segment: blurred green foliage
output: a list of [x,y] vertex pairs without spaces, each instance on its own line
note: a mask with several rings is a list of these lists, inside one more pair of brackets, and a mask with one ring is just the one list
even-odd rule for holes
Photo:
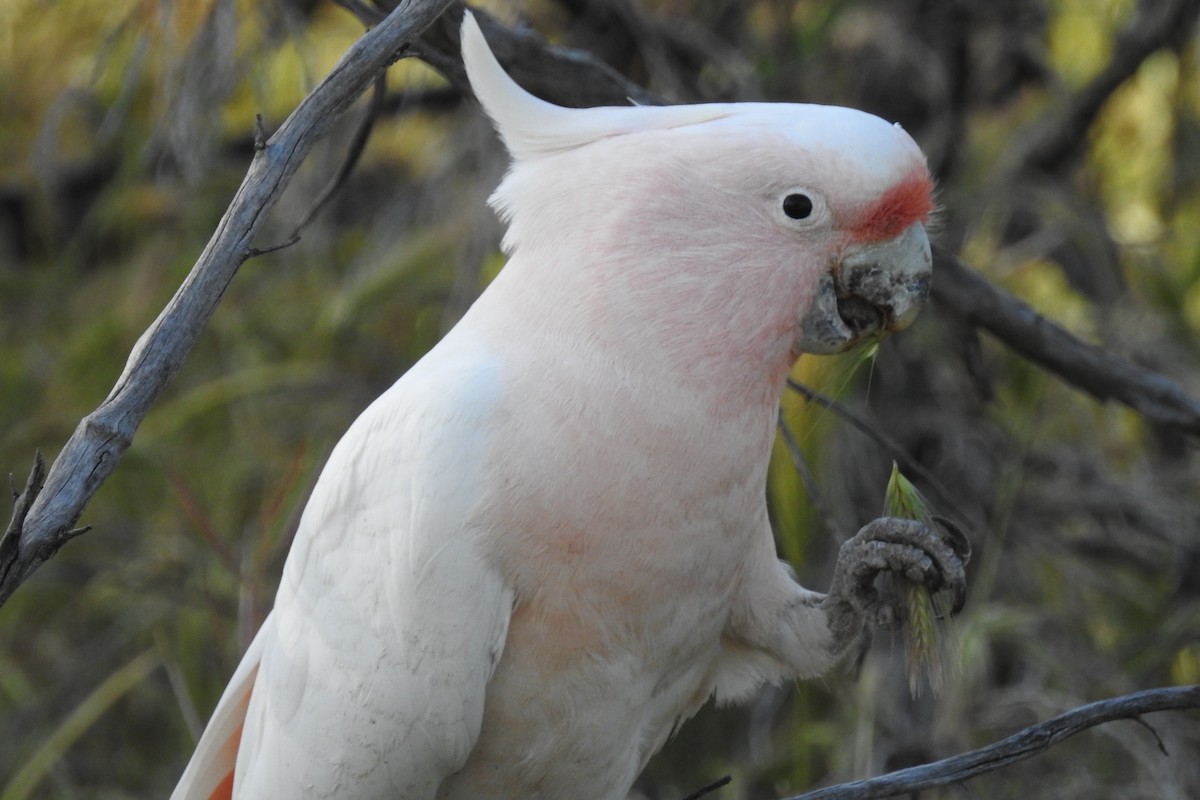
[[[442,79],[408,60],[391,69],[392,98],[355,173],[294,246],[245,263],[201,341],[82,520],[95,528],[46,565],[0,613],[0,799],[165,797],[270,598],[301,507],[328,451],[355,415],[436,341],[499,266],[499,227],[484,204],[505,163],[489,126],[472,104],[426,102]],[[794,376],[868,415],[939,483],[921,487],[937,506],[942,493],[972,525],[971,600],[956,628],[963,662],[941,698],[909,698],[899,642],[878,641],[847,674],[765,693],[745,710],[707,709],[653,763],[640,787],[650,797],[677,797],[728,771],[738,780],[720,795],[765,798],[948,755],[1088,700],[1150,686],[1200,681],[1200,550],[1196,444],[1178,432],[1152,427],[1126,408],[1098,404],[970,330],[949,309],[938,308],[872,358],[802,359]],[[594,50],[625,72],[679,98],[814,100],[861,106],[899,120],[921,140],[941,178],[942,242],[1074,333],[1200,389],[1200,87],[1194,29],[1167,41],[1110,95],[1068,162],[1035,172],[1010,163],[1023,139],[1111,62],[1122,32],[1145,10],[1132,0],[983,2],[647,2],[650,37],[621,31],[615,5],[538,1],[513,9],[554,40]],[[329,2],[7,0],[0,7],[0,462],[21,481],[37,447],[51,454],[111,388],[133,343],[169,298],[201,251],[250,160],[255,113],[276,126],[362,30],[351,15]],[[789,393],[783,409],[820,494],[811,497],[781,440],[769,486],[780,546],[807,586],[824,587],[839,540],[879,512],[893,454],[825,410]],[[1136,726],[1112,726],[969,787],[971,797],[1179,797],[1200,795],[1200,719],[1179,714],[1154,720],[1172,759]],[[276,207],[259,247],[285,240],[344,157],[356,119],[336,125]]]

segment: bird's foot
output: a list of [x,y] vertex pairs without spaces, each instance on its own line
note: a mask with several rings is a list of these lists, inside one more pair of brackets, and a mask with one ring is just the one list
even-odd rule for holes
[[965,601],[966,584],[964,567],[970,555],[970,546],[965,536],[953,525],[939,521],[932,525],[916,520],[886,517],[871,521],[841,547],[831,588],[822,604],[827,612],[836,650],[842,651],[855,640],[866,622],[888,630],[895,630],[905,621],[904,603],[897,593],[884,591],[875,584],[880,574],[893,573],[928,588],[931,593],[947,590],[952,594],[951,614],[958,613]]

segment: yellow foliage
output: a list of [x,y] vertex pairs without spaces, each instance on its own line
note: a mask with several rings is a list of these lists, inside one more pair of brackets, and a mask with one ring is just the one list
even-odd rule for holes
[[1170,676],[1172,684],[1183,685],[1200,684],[1200,644],[1189,644],[1177,651],[1170,665]]
[[1172,142],[1175,131],[1176,107],[1180,77],[1178,57],[1170,52],[1161,52],[1149,58],[1132,79],[1114,93],[1106,105],[1097,125],[1090,156],[1092,172],[1105,203],[1113,233],[1121,241],[1132,244],[1153,242],[1163,235],[1166,225],[1162,212],[1165,197],[1172,192],[1173,149]]
[[1108,61],[1112,48],[1112,32],[1126,22],[1135,7],[1135,0],[1060,0],[1053,4],[1048,36],[1053,64],[1060,76],[1070,84],[1079,85],[1094,76]]

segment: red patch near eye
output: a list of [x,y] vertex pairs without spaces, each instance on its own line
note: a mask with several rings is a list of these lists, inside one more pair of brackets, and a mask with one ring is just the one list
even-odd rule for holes
[[861,211],[848,227],[852,239],[857,242],[872,242],[894,238],[914,223],[927,221],[934,207],[933,196],[933,185],[927,171],[922,167],[917,167],[902,180],[887,190],[881,198]]

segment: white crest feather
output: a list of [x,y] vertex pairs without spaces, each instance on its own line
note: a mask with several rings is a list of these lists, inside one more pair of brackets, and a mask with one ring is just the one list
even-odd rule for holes
[[462,54],[469,80],[477,98],[493,122],[514,159],[520,160],[570,149],[604,138],[642,131],[673,128],[709,121],[727,116],[730,111],[718,105],[642,106],[620,106],[577,109],[563,107],[541,100],[523,89],[504,71],[492,52],[473,15],[468,11],[464,16],[461,32]]

